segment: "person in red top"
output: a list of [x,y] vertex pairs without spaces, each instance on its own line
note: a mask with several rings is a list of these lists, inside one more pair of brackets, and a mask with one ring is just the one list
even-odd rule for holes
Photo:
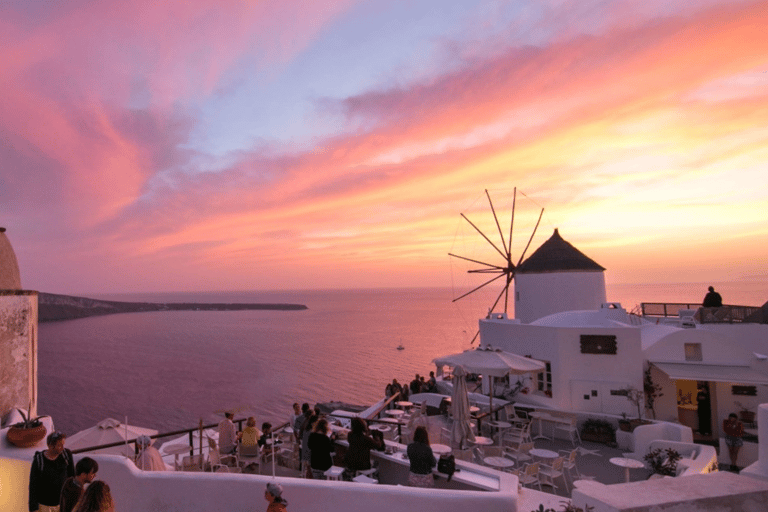
[[268,503],[267,512],[287,512],[286,506],[288,502],[282,497],[283,491],[283,487],[279,484],[270,482],[266,485],[265,494],[265,498]]
[[729,455],[731,462],[731,470],[737,470],[737,459],[740,448],[743,444],[742,438],[744,430],[743,422],[739,421],[736,413],[731,413],[723,423],[723,431],[725,435],[725,442],[728,447]]

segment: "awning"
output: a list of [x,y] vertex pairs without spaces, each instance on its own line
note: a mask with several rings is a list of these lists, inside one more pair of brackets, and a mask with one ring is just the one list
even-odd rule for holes
[[768,375],[764,374],[746,366],[720,365],[677,363],[670,363],[650,362],[672,379],[678,380],[708,381],[760,385],[768,385]]

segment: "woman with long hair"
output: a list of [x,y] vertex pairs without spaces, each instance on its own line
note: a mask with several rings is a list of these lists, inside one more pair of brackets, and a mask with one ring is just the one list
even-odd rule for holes
[[432,470],[437,463],[430,445],[429,440],[428,433],[425,427],[420,426],[414,431],[413,442],[408,445],[407,449],[407,453],[410,463],[410,471],[408,481],[409,486],[422,487],[434,487],[434,482]]
[[91,483],[85,490],[83,494],[74,507],[73,512],[114,512],[114,504],[109,487],[104,481],[96,480]]
[[310,464],[314,479],[325,479],[324,473],[333,466],[332,455],[335,435],[331,433],[327,420],[321,417],[317,422],[308,440],[308,446],[310,450]]

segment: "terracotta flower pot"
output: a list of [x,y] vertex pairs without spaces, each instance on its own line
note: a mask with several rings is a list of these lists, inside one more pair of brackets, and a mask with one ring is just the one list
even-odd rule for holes
[[42,424],[37,425],[39,426],[28,428],[14,426],[10,427],[6,436],[9,442],[20,448],[28,448],[34,446],[42,440],[47,435],[47,428]]

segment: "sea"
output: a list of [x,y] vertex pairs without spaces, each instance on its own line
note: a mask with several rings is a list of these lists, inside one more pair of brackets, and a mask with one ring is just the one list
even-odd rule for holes
[[[119,314],[39,324],[38,413],[52,416],[56,429],[72,434],[109,417],[162,432],[195,427],[199,422],[218,423],[225,410],[234,410],[237,417],[255,416],[259,425],[266,420],[278,425],[288,420],[292,403],[343,402],[368,406],[382,398],[386,383],[396,378],[402,383],[435,369],[431,362],[434,358],[477,346],[478,318],[485,316],[498,291],[454,301],[462,292],[449,287],[435,288],[127,294],[89,296],[98,299],[132,301],[224,303],[299,303],[309,308],[299,311],[175,311]],[[721,283],[638,284],[607,284],[607,298],[630,310],[641,302],[701,302],[709,284],[714,284],[726,303],[759,306],[768,299],[768,281]]]

